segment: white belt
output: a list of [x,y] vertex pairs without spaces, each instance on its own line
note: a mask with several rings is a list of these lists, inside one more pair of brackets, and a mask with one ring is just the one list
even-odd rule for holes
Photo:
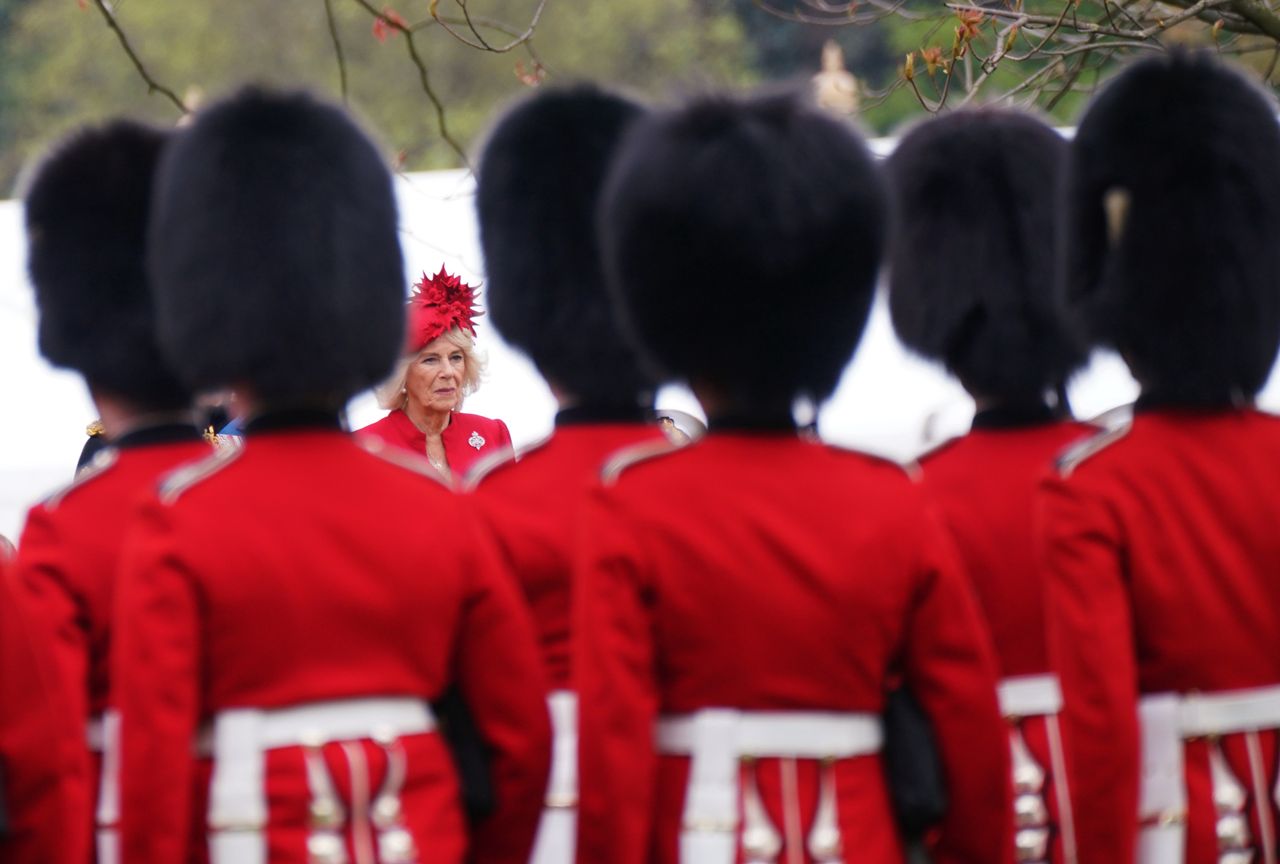
[[213,773],[211,778],[208,816],[211,864],[259,864],[266,861],[264,829],[267,819],[265,780],[265,751],[290,746],[321,746],[329,742],[392,738],[435,731],[436,723],[429,706],[418,698],[388,697],[317,702],[284,709],[266,710],[251,708],[232,709],[219,712],[214,719],[212,734]]
[[1280,685],[1240,690],[1209,693],[1192,693],[1181,697],[1178,709],[1178,725],[1182,738],[1192,738],[1280,728]]
[[578,797],[577,747],[578,735],[578,702],[575,692],[553,691],[548,698],[548,706],[554,732],[551,769],[545,801],[545,806],[529,864],[570,864],[574,861]]
[[1009,719],[1043,716],[1057,714],[1062,710],[1063,697],[1057,676],[1052,674],[1006,677],[998,683],[998,694],[1000,709],[1003,716]]
[[845,758],[879,752],[884,737],[879,716],[866,713],[744,711],[717,708],[701,710],[691,715],[662,717],[657,724],[655,738],[657,752],[692,757],[684,805],[680,860],[700,864],[717,864],[734,861],[739,820],[739,760],[744,757],[830,759]]
[[[883,740],[881,721],[877,715],[860,713],[782,711],[743,711],[716,708],[702,710],[691,715],[662,717],[657,723],[656,748],[663,754],[696,756],[724,749],[732,750],[734,761],[741,757],[843,758],[878,752]],[[708,741],[708,733],[715,734],[718,740]]]
[[1280,685],[1240,690],[1189,694],[1167,693],[1142,696],[1138,707],[1141,730],[1142,764],[1139,811],[1141,823],[1138,857],[1140,864],[1184,861],[1187,798],[1185,785],[1183,740],[1280,728]]

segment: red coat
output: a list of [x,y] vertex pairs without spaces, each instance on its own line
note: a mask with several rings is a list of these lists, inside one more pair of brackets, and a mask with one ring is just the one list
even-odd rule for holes
[[[1002,678],[1041,675],[1051,672],[1045,635],[1044,580],[1036,562],[1033,507],[1040,480],[1047,474],[1057,456],[1070,444],[1097,431],[1095,427],[1071,421],[1050,421],[1047,417],[997,422],[995,411],[977,416],[973,430],[922,457],[922,484],[950,531],[973,585],[993,639]],[[1051,773],[1054,758],[1043,717],[1033,717],[1018,724],[1033,759],[1047,773]],[[1044,790],[1053,826],[1061,825],[1051,776]],[[1063,861],[1060,834],[1056,831],[1051,860]]]
[[[1139,694],[1230,690],[1280,684],[1280,499],[1275,490],[1280,471],[1280,419],[1251,410],[1196,411],[1139,409],[1129,430],[1107,435],[1062,462],[1059,473],[1043,487],[1044,563],[1049,581],[1050,634],[1066,700],[1066,733],[1081,864],[1121,864],[1133,860],[1138,811],[1139,741],[1136,704]],[[1203,739],[1185,746],[1188,817],[1187,863],[1206,864],[1217,861],[1207,748]],[[1239,735],[1225,738],[1226,757],[1235,776],[1250,787],[1249,759]],[[1265,790],[1273,790],[1276,779],[1275,734],[1262,735]]]
[[509,571],[518,579],[533,615],[551,688],[570,688],[571,572],[578,510],[588,485],[597,478],[608,455],[625,446],[647,440],[664,440],[657,425],[632,422],[558,424],[554,434],[537,447],[523,453],[519,462],[507,461],[469,479],[477,509],[495,538]]
[[93,792],[91,773],[84,742],[84,722],[76,714],[74,693],[53,661],[55,636],[33,596],[17,580],[12,566],[0,553],[0,794],[8,825],[0,840],[0,859],[8,864],[83,864],[90,859]]
[[[470,469],[479,461],[503,450],[511,451],[512,441],[508,428],[502,420],[454,411],[449,424],[442,434],[442,440],[454,483],[461,483]],[[403,410],[395,410],[380,420],[358,430],[358,434],[373,436],[388,444],[422,456],[426,456],[426,435],[416,427]]]
[[[196,732],[221,710],[242,707],[273,709],[322,701],[392,696],[433,701],[458,684],[490,755],[497,809],[468,839],[451,756],[437,733],[405,736],[407,771],[402,797],[404,822],[425,862],[525,862],[539,817],[549,760],[550,730],[532,626],[516,592],[459,500],[421,460],[382,447],[377,455],[333,427],[267,417],[249,430],[244,447],[171,478],[160,498],[147,504],[132,538],[118,593],[119,631],[113,658],[122,717],[122,815],[123,861],[180,862],[192,837],[199,845],[204,771],[191,754]],[[265,771],[271,863],[306,862],[308,782],[302,747],[287,746],[267,752]],[[323,750],[338,794],[351,803],[359,753],[332,743]],[[379,747],[362,743],[369,790],[381,788],[388,765]]]
[[[50,660],[69,685],[75,745],[84,752],[86,723],[106,709],[109,696],[108,658],[112,632],[111,621],[116,573],[133,503],[153,491],[160,476],[179,465],[209,455],[210,447],[188,423],[136,429],[102,452],[72,485],[29,511],[16,564],[17,575],[41,609],[55,638],[50,646]],[[93,805],[98,792],[97,756],[88,757],[94,768],[86,777],[88,809],[79,816],[83,828],[71,834],[77,840],[93,826]],[[0,665],[0,680],[22,674],[9,662]],[[17,761],[42,757],[38,747],[12,757]]]
[[[579,860],[591,864],[675,861],[689,760],[653,754],[655,718],[718,706],[751,710],[880,712],[893,681],[903,678],[928,713],[939,741],[951,803],[935,861],[987,864],[1009,860],[1008,743],[996,704],[994,660],[971,591],[959,571],[944,533],[928,514],[920,492],[897,465],[803,441],[791,434],[713,431],[694,445],[634,465],[591,495],[585,512],[575,620],[579,636],[575,661],[581,699]],[[904,856],[895,831],[879,756],[869,755],[836,762],[838,817],[847,862],[901,864]],[[783,759],[759,760],[760,791],[774,827],[812,824],[818,765],[799,760],[799,813],[782,813]]]

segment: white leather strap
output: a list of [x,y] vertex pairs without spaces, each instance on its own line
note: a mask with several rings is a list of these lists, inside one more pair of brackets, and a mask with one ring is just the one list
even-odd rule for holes
[[118,825],[120,816],[119,800],[120,716],[117,711],[109,710],[100,716],[92,718],[88,723],[87,730],[89,749],[102,755],[97,804],[95,819],[97,827],[96,834],[97,859],[100,864],[118,864],[120,857]]
[[552,764],[543,811],[529,864],[573,864],[575,853],[578,794],[577,750],[578,732],[578,703],[576,694],[570,691],[561,690],[552,692],[547,699],[553,730]]
[[90,718],[86,724],[86,744],[89,752],[101,754],[106,751],[106,743],[105,720],[104,715],[98,715]]
[[1052,674],[1007,677],[998,682],[998,693],[1000,709],[1004,717],[1012,719],[1052,715],[1061,712],[1063,699],[1057,675]]
[[701,710],[691,715],[662,717],[655,730],[655,748],[662,754],[691,756],[689,778],[685,798],[681,842],[681,861],[687,864],[732,864],[736,853],[739,818],[739,760],[744,757],[761,758],[845,758],[879,752],[884,737],[879,716],[864,713],[744,711],[717,708]]
[[577,761],[578,727],[578,703],[576,694],[569,691],[554,691],[548,698],[548,706],[553,728],[553,756],[546,800],[547,808],[560,809],[576,807],[578,802]]
[[1175,864],[1184,860],[1187,803],[1183,761],[1183,744],[1179,724],[1180,696],[1174,693],[1143,696],[1138,705],[1141,739],[1141,764],[1137,864]]
[[208,812],[211,864],[259,864],[266,861],[265,830],[267,815],[265,780],[265,751],[304,744],[319,746],[329,742],[403,736],[434,731],[437,726],[429,706],[421,700],[398,697],[317,702],[283,709],[267,710],[246,708],[221,711],[214,718],[211,749],[214,760]]

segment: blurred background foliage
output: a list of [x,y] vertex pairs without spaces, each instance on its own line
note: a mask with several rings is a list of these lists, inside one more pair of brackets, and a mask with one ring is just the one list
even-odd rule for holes
[[[191,106],[246,81],[305,86],[341,99],[340,71],[328,17],[331,13],[344,60],[348,103],[380,134],[389,152],[406,170],[459,166],[463,160],[441,135],[436,114],[406,49],[404,35],[377,23],[376,11],[397,16],[414,30],[414,40],[455,141],[472,154],[499,108],[538,80],[560,82],[587,79],[618,83],[643,96],[659,99],[719,86],[747,86],[766,81],[806,82],[819,71],[823,42],[838,41],[861,94],[860,120],[867,131],[883,134],[936,105],[950,72],[967,87],[982,78],[981,99],[1024,98],[1062,122],[1073,122],[1082,102],[1116,60],[1115,52],[1099,52],[1077,66],[1045,55],[1001,64],[984,76],[980,46],[993,53],[1010,32],[1006,22],[988,17],[964,57],[954,58],[956,13],[940,0],[898,0],[893,13],[858,22],[800,23],[759,0],[546,0],[532,40],[504,53],[476,50],[431,21],[432,0],[270,0],[219,0],[215,3],[162,0],[115,0],[109,8],[151,76]],[[181,113],[169,99],[149,91],[94,0],[0,0],[0,197],[11,196],[42,147],[77,125],[121,113],[162,123],[175,123]],[[473,18],[500,22],[514,34],[527,30],[539,6],[538,0],[464,0]],[[1215,37],[1205,21],[1195,21],[1162,37],[1207,44]],[[1056,15],[1063,0],[1009,0],[994,5]],[[1081,14],[1100,14],[1107,2],[1079,0]],[[459,0],[437,0],[439,14],[458,16]],[[903,58],[914,54],[915,80],[906,81]],[[511,37],[482,28],[496,46]]]

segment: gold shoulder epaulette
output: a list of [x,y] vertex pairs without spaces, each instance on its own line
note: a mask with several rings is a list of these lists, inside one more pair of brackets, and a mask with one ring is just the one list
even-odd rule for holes
[[105,434],[105,427],[102,421],[99,419],[93,421],[85,427],[85,434],[90,437],[99,437]]
[[1112,444],[1126,436],[1131,428],[1128,423],[1103,430],[1091,437],[1068,447],[1056,460],[1056,468],[1061,477],[1069,477],[1077,467]]
[[71,492],[80,488],[102,475],[118,461],[118,451],[110,446],[99,451],[81,468],[77,472],[72,482],[55,492],[44,500],[43,504],[46,510],[52,511],[58,507],[61,503]]
[[669,454],[688,446],[674,443],[665,438],[659,438],[628,446],[618,451],[607,460],[601,470],[601,482],[607,486],[614,485],[623,472],[629,468],[646,461]]
[[239,435],[217,433],[213,432],[213,426],[208,426],[203,434],[204,439],[208,443],[215,449],[236,449],[244,446],[244,441],[243,436]]
[[173,505],[186,491],[220,471],[232,462],[244,451],[242,447],[217,449],[209,456],[192,464],[181,467],[169,473],[161,479],[159,487],[159,498],[164,505]]
[[389,446],[380,439],[371,435],[356,435],[355,439],[358,445],[368,453],[396,466],[431,479],[452,491],[452,484],[430,464],[425,455],[419,457],[398,447]]

